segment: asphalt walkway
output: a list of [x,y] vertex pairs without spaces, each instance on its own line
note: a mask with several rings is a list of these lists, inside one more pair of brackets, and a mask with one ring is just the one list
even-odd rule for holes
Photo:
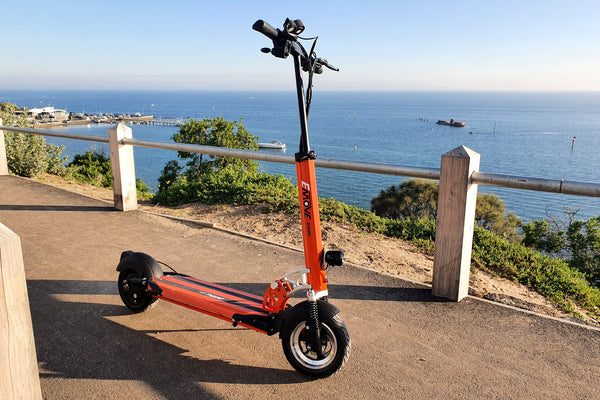
[[350,330],[352,350],[349,362],[339,374],[323,380],[310,381],[294,371],[285,360],[278,337],[270,337],[164,302],[146,313],[133,315],[123,306],[118,294],[115,268],[122,250],[142,251],[186,274],[262,295],[269,282],[304,263],[300,253],[207,228],[190,225],[137,211],[122,214],[103,202],[18,177],[0,175],[0,221],[21,237],[43,396],[47,399],[308,399],[600,399],[600,331],[525,313],[469,297],[457,304],[433,298],[427,288],[355,267],[343,267],[330,271],[330,301],[342,310],[340,315]]

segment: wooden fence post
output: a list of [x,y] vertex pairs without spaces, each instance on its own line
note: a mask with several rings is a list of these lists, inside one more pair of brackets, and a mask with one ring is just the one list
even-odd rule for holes
[[119,210],[126,211],[137,209],[137,198],[135,172],[134,163],[133,146],[120,143],[123,138],[132,138],[132,129],[122,124],[116,126],[108,130],[110,153],[113,179],[114,207]]
[[472,173],[479,170],[480,155],[464,146],[460,146],[442,156],[441,164],[435,247],[432,295],[458,301],[468,295],[470,267],[476,202],[477,198],[477,185],[471,183]]
[[32,324],[28,299],[26,282],[20,238],[6,227],[0,223],[0,399],[38,399],[42,398]]
[[[0,130],[0,176],[4,175],[8,175],[8,168],[7,163],[6,148],[4,136],[4,134],[2,130]],[[3,122],[1,118],[0,119],[0,126],[1,126]]]

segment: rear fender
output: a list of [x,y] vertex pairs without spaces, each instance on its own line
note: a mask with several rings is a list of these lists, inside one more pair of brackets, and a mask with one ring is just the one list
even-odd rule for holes
[[134,269],[139,277],[145,277],[149,279],[157,278],[163,276],[163,272],[157,261],[147,254],[139,252],[126,251],[121,254],[121,258],[116,270],[120,272],[129,269]]

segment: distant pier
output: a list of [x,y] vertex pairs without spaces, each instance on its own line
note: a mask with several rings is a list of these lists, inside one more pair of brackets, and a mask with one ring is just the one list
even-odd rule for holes
[[185,122],[180,121],[176,121],[154,120],[145,120],[147,121],[141,120],[143,121],[137,120],[133,120],[129,121],[122,121],[126,123],[131,123],[141,125],[151,125],[168,126],[172,126],[179,127],[183,126]]
[[120,123],[138,125],[146,125],[169,126],[179,127],[184,126],[185,122],[177,120],[154,120],[152,116],[144,116],[140,117],[127,117],[121,118],[103,119],[99,119],[93,120],[93,122],[100,123],[111,123],[109,124]]
[[71,113],[69,117],[60,119],[54,118],[41,120],[36,118],[31,119],[35,127],[40,128],[62,127],[76,125],[85,125],[93,123],[104,124],[115,124],[120,123],[132,125],[146,125],[165,126],[182,127],[187,121],[174,119],[161,120],[163,119],[155,120],[153,115],[142,115],[138,113],[134,114],[83,114]]

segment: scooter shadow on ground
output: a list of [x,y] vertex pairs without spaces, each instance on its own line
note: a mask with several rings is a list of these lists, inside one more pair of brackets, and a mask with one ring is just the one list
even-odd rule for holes
[[[137,330],[118,323],[108,318],[132,315],[124,305],[102,303],[103,297],[94,297],[98,302],[85,301],[85,296],[114,295],[117,304],[116,282],[108,281],[38,280],[27,280],[37,355],[43,387],[45,378],[141,381],[167,399],[198,398],[210,398],[214,395],[209,392],[202,393],[202,383],[255,384],[287,384],[305,382],[309,379],[290,369],[279,369],[240,365],[220,359],[203,360],[185,355],[191,350],[178,347],[152,336],[157,331]],[[212,335],[219,331],[233,330],[223,322],[223,329],[173,329],[172,332],[208,332]],[[73,301],[59,298],[75,294]],[[157,315],[161,311],[157,309],[148,312]],[[279,346],[274,346],[273,352],[279,352]],[[205,354],[210,357],[210,346]],[[235,328],[242,332],[246,330]]]
[[[451,302],[449,300],[433,296],[431,292],[431,287],[426,285],[404,280],[400,278],[383,274],[379,274],[367,269],[354,266],[350,264],[328,269],[328,275],[331,281],[328,285],[329,298],[334,304],[338,300],[385,301],[404,302],[435,303]],[[262,296],[269,283],[262,282],[254,283],[237,283],[225,282],[221,285]],[[352,282],[367,282],[369,284],[357,285]],[[296,295],[302,297],[301,292]]]
[[[328,289],[331,301],[342,300],[353,300],[411,302],[449,302],[448,300],[431,295],[431,288],[423,287],[394,287],[372,286],[329,284]],[[219,283],[231,288],[259,295],[262,295],[267,286],[265,283]],[[300,294],[300,298],[304,297]]]

